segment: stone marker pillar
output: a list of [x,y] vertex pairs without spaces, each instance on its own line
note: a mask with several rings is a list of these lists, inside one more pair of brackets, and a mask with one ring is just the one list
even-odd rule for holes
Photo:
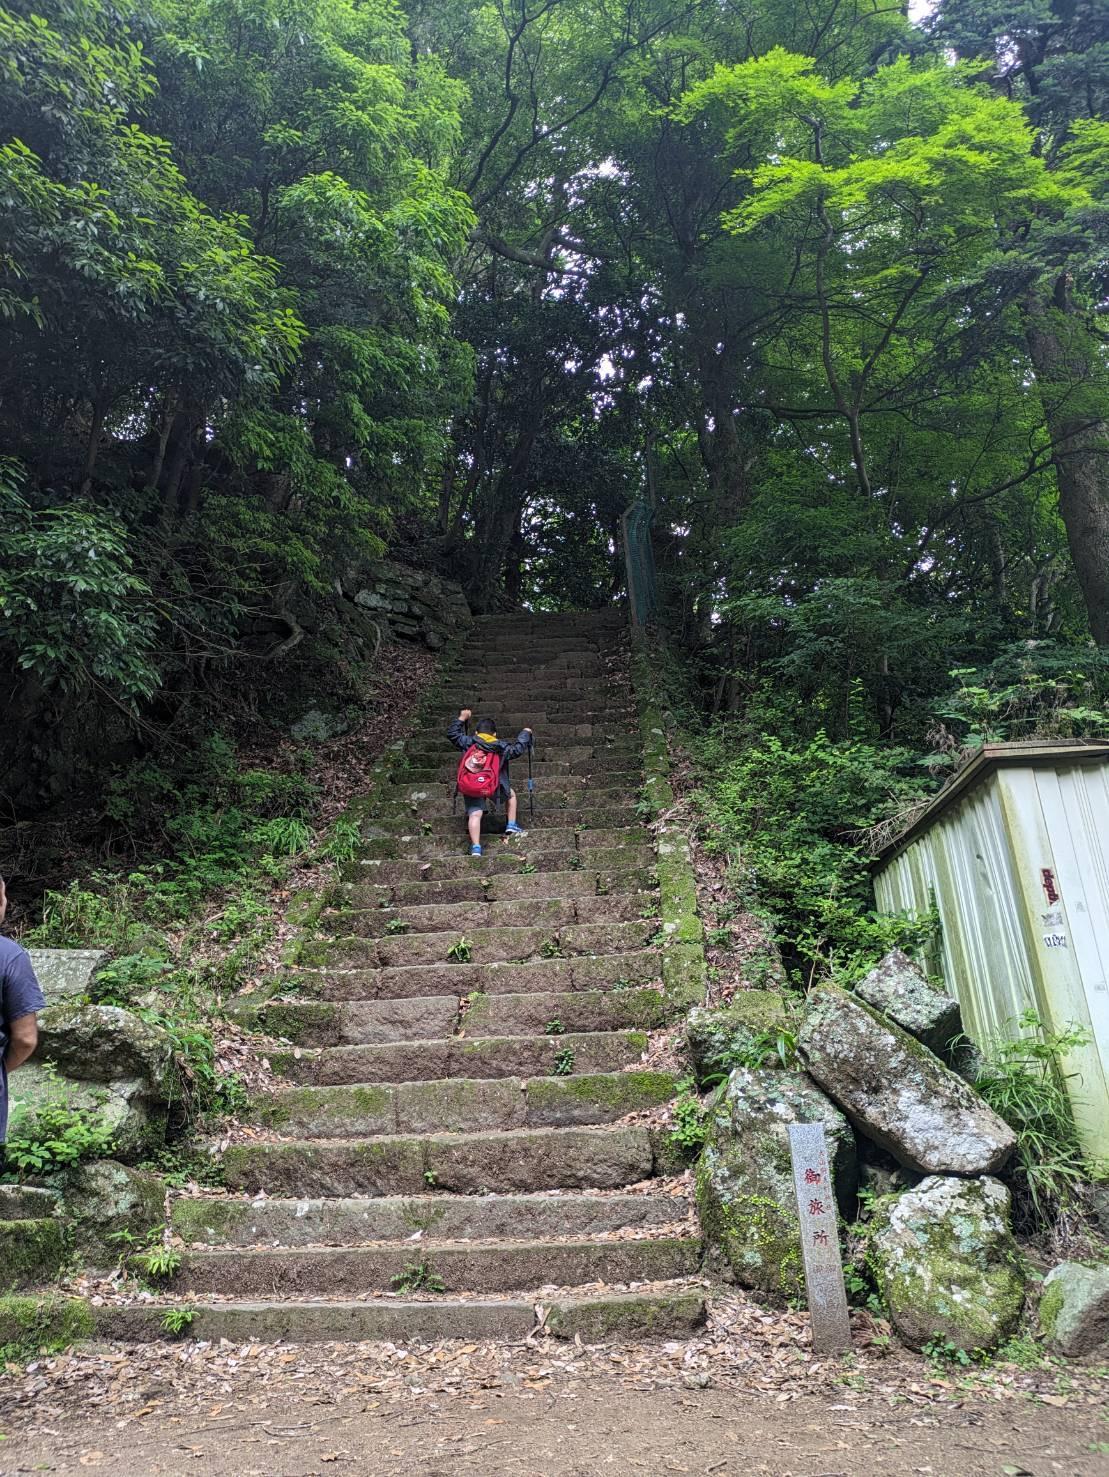
[[831,1353],[850,1349],[851,1339],[838,1232],[835,1197],[823,1123],[789,1124],[788,1131],[801,1237],[804,1272],[811,1319],[814,1352]]

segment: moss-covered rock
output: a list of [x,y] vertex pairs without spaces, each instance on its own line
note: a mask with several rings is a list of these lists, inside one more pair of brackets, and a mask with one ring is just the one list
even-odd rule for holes
[[714,1008],[694,1008],[686,1019],[686,1042],[697,1083],[702,1087],[728,1073],[737,1065],[764,1065],[761,1061],[754,1061],[760,1046],[790,1023],[784,999],[772,991],[748,990],[738,993],[728,1005]]
[[798,1037],[798,1047],[811,1075],[863,1132],[888,1151],[906,1168],[925,1174],[987,1175],[1004,1166],[1015,1146],[1016,1134],[973,1089],[938,1059],[928,1048],[867,1004],[833,985],[823,985],[809,996]]
[[997,1180],[984,1176],[972,1180],[932,1176],[900,1195],[885,1197],[876,1204],[868,1233],[868,1261],[898,1337],[911,1348],[920,1349],[935,1339],[968,1352],[993,1349],[1011,1335],[1019,1322],[1026,1283],[1011,1228],[1009,1191]]
[[250,1220],[252,1208],[248,1201],[229,1197],[221,1198],[207,1196],[175,1198],[172,1203],[170,1221],[172,1231],[187,1244],[203,1243],[220,1244],[237,1241],[237,1234]]
[[0,1296],[0,1349],[5,1359],[15,1361],[31,1359],[42,1351],[54,1352],[93,1335],[94,1325],[90,1305],[83,1299],[53,1295],[41,1296]]
[[128,1237],[139,1240],[164,1223],[164,1184],[158,1176],[111,1160],[103,1160],[76,1166],[67,1176],[63,1190],[65,1212],[71,1223],[74,1250],[87,1266],[97,1269],[110,1268],[116,1263]]
[[1050,1343],[1064,1355],[1074,1357],[1092,1353],[1109,1345],[1109,1265],[1090,1266],[1068,1261],[1053,1268],[1046,1278],[1039,1308],[1040,1324]]
[[805,1074],[770,1070],[736,1069],[711,1110],[709,1134],[695,1176],[696,1201],[706,1242],[742,1285],[785,1299],[803,1299],[804,1285],[800,1246],[801,1233],[792,1176],[788,1131],[790,1123],[822,1122],[826,1133],[835,1194],[842,1213],[851,1213],[856,1189],[856,1155],[854,1135],[845,1118]]
[[300,1046],[322,1047],[335,1045],[339,1042],[341,1018],[340,1008],[337,1004],[316,1000],[301,1000],[283,1001],[270,1001],[261,1012],[260,1020],[264,1030],[271,1035],[281,1037]]
[[66,1259],[67,1252],[63,1223],[55,1218],[0,1220],[0,1293],[12,1292],[45,1284],[57,1274]]
[[53,1063],[58,1071],[71,1078],[105,1083],[136,1080],[143,1081],[147,1097],[169,1103],[181,1096],[171,1039],[164,1031],[120,1007],[67,1002],[49,1008],[39,1016],[39,1042],[35,1060]]

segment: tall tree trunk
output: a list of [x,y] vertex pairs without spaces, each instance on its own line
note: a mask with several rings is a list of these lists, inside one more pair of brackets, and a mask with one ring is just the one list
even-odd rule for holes
[[1025,337],[1040,389],[1048,429],[1051,436],[1059,494],[1059,506],[1093,638],[1099,646],[1109,646],[1109,424],[1104,415],[1103,371],[1097,346],[1066,298],[1066,283],[1061,279],[1052,303],[1031,295],[1024,302]]

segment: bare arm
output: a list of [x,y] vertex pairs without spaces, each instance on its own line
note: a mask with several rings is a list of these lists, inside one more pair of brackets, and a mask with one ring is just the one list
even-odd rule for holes
[[4,1057],[5,1068],[10,1072],[24,1064],[33,1053],[38,1043],[38,1033],[37,1020],[35,1014],[27,1014],[9,1023],[10,1038]]

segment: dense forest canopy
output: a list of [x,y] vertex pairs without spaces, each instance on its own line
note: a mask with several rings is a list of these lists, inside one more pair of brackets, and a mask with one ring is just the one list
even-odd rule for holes
[[0,647],[15,810],[57,796],[73,775],[54,753],[68,725],[126,736],[123,754],[187,723],[223,685],[282,659],[346,562],[386,551],[461,579],[475,611],[592,606],[622,597],[621,514],[646,500],[666,622],[693,656],[707,706],[828,735],[923,748],[947,710],[975,728],[1039,707],[1101,723],[1102,652],[1109,648],[1109,119],[1109,9],[1103,0],[943,0],[918,19],[876,0],[527,0],[40,0],[0,5]]

